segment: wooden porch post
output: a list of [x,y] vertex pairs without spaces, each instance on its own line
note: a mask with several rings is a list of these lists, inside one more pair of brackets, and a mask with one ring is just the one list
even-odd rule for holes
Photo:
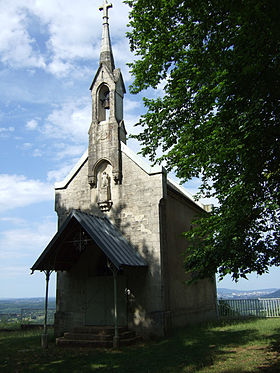
[[115,269],[113,270],[114,286],[114,325],[115,333],[113,339],[113,348],[117,348],[119,347],[119,343],[118,324],[118,314],[117,299],[118,301],[117,294],[117,270]]
[[46,283],[45,302],[44,329],[42,336],[41,334],[41,347],[45,349],[48,347],[48,341],[47,326],[47,322],[48,304],[48,294],[49,282],[51,271],[49,270],[44,271],[44,272],[46,276]]
[[119,346],[119,342],[118,323],[118,314],[117,295],[118,291],[117,286],[117,279],[118,271],[116,267],[112,264],[108,258],[107,259],[107,263],[108,269],[109,267],[113,274],[114,288],[114,331],[113,344],[113,348],[117,349]]

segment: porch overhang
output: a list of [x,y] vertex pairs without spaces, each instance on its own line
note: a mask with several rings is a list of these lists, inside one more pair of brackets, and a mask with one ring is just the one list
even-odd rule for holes
[[[118,271],[126,267],[146,267],[147,265],[145,261],[130,243],[125,238],[117,227],[112,224],[108,218],[91,215],[77,210],[73,210],[37,260],[31,268],[32,273],[37,270],[42,271],[68,271],[78,260],[84,248],[88,241],[93,242],[105,255]],[[76,234],[75,240],[73,234]]]

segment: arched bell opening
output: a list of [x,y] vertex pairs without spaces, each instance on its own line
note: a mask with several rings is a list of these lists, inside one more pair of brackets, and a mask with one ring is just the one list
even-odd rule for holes
[[109,119],[110,115],[110,91],[107,85],[103,84],[99,90],[98,96],[97,97],[98,103],[97,108],[98,106],[98,122],[110,120]]

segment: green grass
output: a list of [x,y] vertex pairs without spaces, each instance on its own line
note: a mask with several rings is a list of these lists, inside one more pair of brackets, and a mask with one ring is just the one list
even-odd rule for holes
[[280,372],[280,319],[265,319],[263,320],[235,321],[197,326],[180,329],[167,338],[142,344],[128,348],[124,348],[119,351],[99,349],[79,349],[69,348],[65,349],[56,347],[53,336],[49,337],[49,350],[42,350],[40,346],[40,331],[30,331],[0,332],[0,369],[1,373],[7,372],[11,373],[28,372],[75,372],[79,373],[84,372],[168,373],[190,373],[194,372],[201,373],[245,373],[252,372],[273,373]]
[[0,321],[0,331],[9,330],[7,331],[12,330],[17,330],[17,329],[19,330],[21,326],[20,321],[7,322],[5,321]]

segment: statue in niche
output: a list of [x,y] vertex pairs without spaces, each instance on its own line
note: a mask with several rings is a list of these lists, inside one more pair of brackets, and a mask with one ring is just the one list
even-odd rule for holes
[[111,201],[111,179],[107,172],[105,170],[102,174],[100,182],[99,193],[99,201],[102,202]]

